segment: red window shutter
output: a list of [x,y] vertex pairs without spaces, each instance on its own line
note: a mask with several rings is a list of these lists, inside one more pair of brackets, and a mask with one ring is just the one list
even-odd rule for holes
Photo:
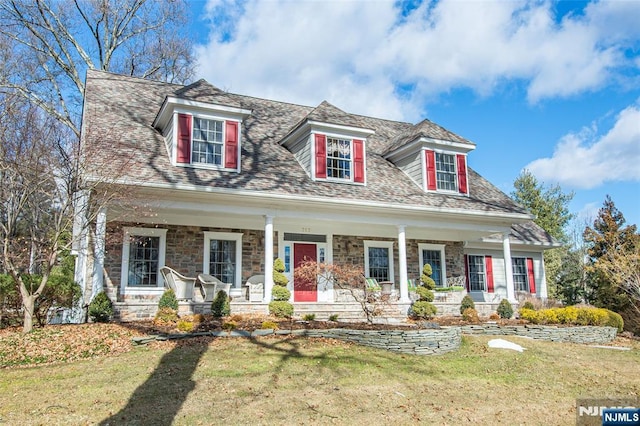
[[354,176],[354,182],[360,183],[364,183],[365,179],[365,174],[364,151],[364,144],[363,140],[359,140],[354,139],[353,144]]
[[470,290],[470,281],[469,262],[469,257],[468,255],[464,255],[465,270],[466,282],[466,289],[468,293]]
[[457,154],[457,164],[458,168],[457,172],[458,174],[459,192],[466,194],[468,193],[467,183],[466,160],[466,156],[459,154]]
[[485,272],[487,283],[487,290],[489,293],[493,293],[494,291],[493,266],[492,263],[492,257],[490,256],[485,256]]
[[316,157],[315,159],[316,163],[315,172],[316,178],[327,178],[326,161],[326,136],[322,134],[315,134],[315,145]]
[[225,121],[225,131],[226,135],[225,140],[225,167],[228,168],[237,169],[238,165],[238,122],[232,121]]
[[529,291],[532,295],[536,293],[535,281],[534,270],[534,266],[533,259],[531,258],[527,258],[527,270],[529,285]]
[[436,171],[435,156],[435,152],[431,150],[426,150],[425,153],[426,164],[427,184],[427,190],[437,190],[436,181]]
[[176,163],[191,163],[191,145],[192,123],[192,116],[185,114],[178,114],[177,155]]

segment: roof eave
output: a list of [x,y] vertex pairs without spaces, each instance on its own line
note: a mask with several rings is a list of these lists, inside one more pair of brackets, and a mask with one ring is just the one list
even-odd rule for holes
[[407,143],[385,154],[384,158],[390,161],[396,161],[422,149],[442,149],[444,148],[462,153],[467,153],[475,149],[475,145],[471,143],[465,143],[447,140],[438,139],[421,135],[420,135]]
[[133,180],[119,179],[108,183],[118,185],[135,186],[143,189],[156,190],[175,190],[188,191],[199,194],[212,194],[231,195],[241,197],[252,197],[262,199],[266,202],[273,201],[290,201],[298,203],[317,203],[359,207],[375,209],[393,209],[397,211],[443,215],[452,215],[459,218],[467,218],[471,217],[500,220],[506,220],[512,223],[522,223],[532,220],[533,216],[525,213],[511,212],[486,212],[479,210],[474,210],[413,205],[403,205],[395,203],[386,203],[374,201],[346,199],[327,197],[316,197],[293,194],[280,194],[263,191],[241,190],[236,189],[168,183],[149,183],[141,184]]
[[192,108],[206,109],[220,111],[246,118],[252,114],[251,110],[219,104],[197,101],[171,96],[166,96],[161,107],[152,124],[153,128],[164,128],[171,116],[175,106],[182,106]]

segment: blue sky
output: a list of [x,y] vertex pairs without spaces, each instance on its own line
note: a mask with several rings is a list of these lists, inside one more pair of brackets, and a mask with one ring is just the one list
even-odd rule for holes
[[593,220],[608,193],[629,223],[640,223],[640,1],[620,0],[598,2],[492,1],[435,1],[389,2],[385,1],[205,0],[193,1],[191,28],[197,43],[198,76],[223,89],[238,93],[314,106],[325,100],[348,112],[417,123],[425,117],[474,142],[478,146],[469,156],[469,165],[508,194],[522,169],[528,168],[545,185],[559,184],[564,191],[576,193],[569,209],[579,217],[578,224]]

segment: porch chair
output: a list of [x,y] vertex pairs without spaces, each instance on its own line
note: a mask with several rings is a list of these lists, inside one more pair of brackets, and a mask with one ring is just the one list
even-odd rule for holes
[[412,302],[419,300],[419,297],[417,293],[417,287],[416,280],[410,279],[407,280],[409,297]]
[[165,266],[159,269],[164,281],[165,287],[172,289],[174,291],[177,300],[193,300],[194,290],[196,283],[196,278],[186,277],[169,267]]
[[364,277],[365,281],[365,296],[367,300],[371,299],[376,300],[380,298],[381,296],[382,289],[380,285],[375,278],[370,278]]
[[203,302],[208,303],[212,302],[220,290],[224,291],[229,296],[231,285],[230,283],[225,283],[220,280],[216,277],[208,274],[199,274],[197,278],[201,288],[202,294]]
[[253,275],[247,280],[245,284],[247,288],[247,299],[251,302],[261,302],[264,297],[264,287],[265,275]]
[[365,277],[366,288],[367,290],[372,292],[377,291],[381,291],[381,288],[379,284],[375,278],[367,278]]

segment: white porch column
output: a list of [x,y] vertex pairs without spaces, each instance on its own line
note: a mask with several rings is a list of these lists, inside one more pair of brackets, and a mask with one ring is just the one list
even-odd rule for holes
[[514,283],[513,278],[513,272],[511,254],[510,244],[509,237],[509,233],[503,233],[503,254],[505,265],[505,269],[507,292],[507,299],[512,303],[516,302],[515,293]]
[[544,253],[542,253],[540,263],[541,261],[541,268],[540,268],[542,272],[538,291],[538,297],[544,300],[548,299],[548,292],[546,276],[546,267],[544,261]]
[[80,285],[82,295],[77,304],[71,309],[69,321],[73,323],[80,323],[85,322],[84,307],[90,300],[87,293],[87,262],[89,254],[88,234],[89,222],[87,216],[90,195],[88,191],[80,191],[76,193],[74,201],[74,219],[72,235],[72,247],[71,254],[76,256],[74,276],[74,280]]
[[273,283],[273,264],[274,260],[273,243],[273,216],[265,215],[265,246],[264,250],[265,256],[264,260],[265,266],[265,281],[264,286],[265,290],[263,302],[271,302]]
[[407,269],[406,248],[405,225],[398,225],[398,248],[399,258],[400,296],[400,302],[409,302],[408,284],[407,282],[408,278]]
[[103,207],[99,209],[96,220],[95,242],[94,247],[94,257],[93,274],[91,298],[92,300],[103,288],[105,247],[106,223],[106,208]]

